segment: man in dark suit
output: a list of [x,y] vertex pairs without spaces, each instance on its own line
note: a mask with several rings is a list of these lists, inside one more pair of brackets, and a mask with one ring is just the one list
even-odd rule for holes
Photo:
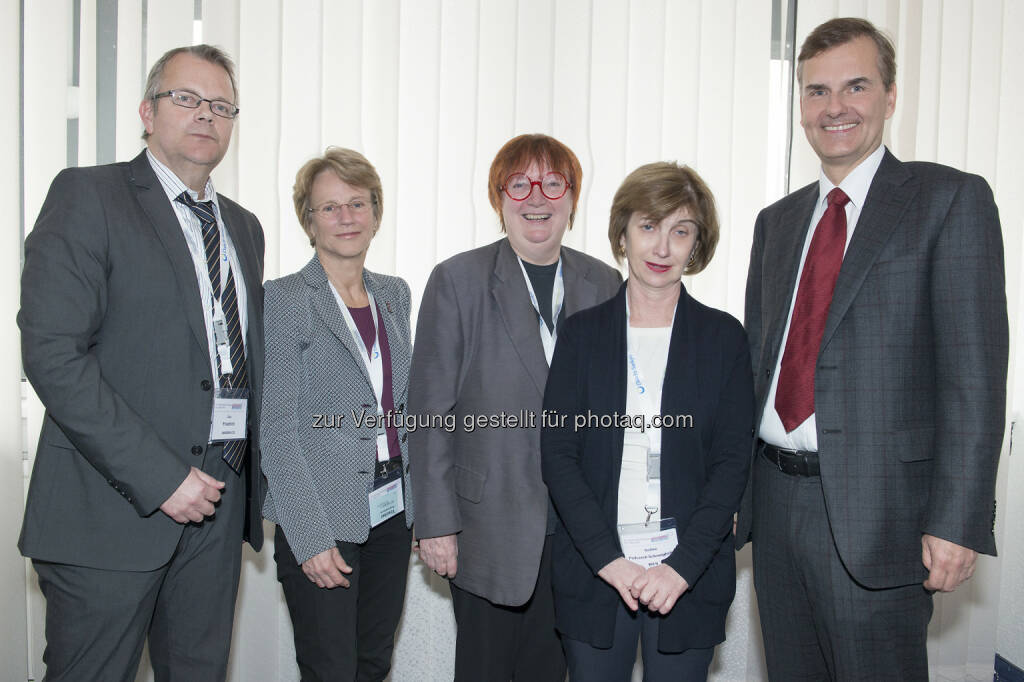
[[26,244],[19,323],[25,372],[46,408],[19,547],[32,560],[46,601],[46,680],[133,680],[147,633],[156,679],[224,680],[226,673],[243,536],[258,550],[262,544],[259,503],[262,490],[255,433],[262,378],[262,275],[264,244],[261,226],[254,215],[214,191],[209,175],[228,149],[238,99],[231,60],[217,48],[202,45],[168,51],[152,68],[140,109],[148,148],[130,162],[62,171],[55,179]]
[[932,163],[900,162],[882,145],[884,123],[893,113],[896,100],[894,51],[891,42],[866,20],[837,18],[816,28],[804,43],[798,61],[802,126],[823,167],[819,180],[763,210],[757,219],[747,286],[745,317],[754,363],[760,437],[750,487],[739,518],[738,544],[753,540],[754,574],[770,679],[927,679],[926,635],[934,591],[952,591],[973,573],[977,553],[995,554],[992,531],[995,478],[1003,432],[1008,342],[1001,229],[990,189],[982,178]]

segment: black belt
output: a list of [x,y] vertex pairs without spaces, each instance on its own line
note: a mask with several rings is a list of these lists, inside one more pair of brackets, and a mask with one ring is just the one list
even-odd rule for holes
[[818,453],[780,448],[762,441],[759,448],[763,456],[777,468],[785,474],[807,477],[820,476],[820,467]]
[[375,478],[377,479],[388,478],[393,472],[402,470],[402,457],[396,457],[383,461],[377,461],[375,467]]

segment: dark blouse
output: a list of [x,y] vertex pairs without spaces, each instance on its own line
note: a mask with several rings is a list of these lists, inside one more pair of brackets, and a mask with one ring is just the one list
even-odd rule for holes
[[[381,324],[380,335],[380,349],[383,367],[383,389],[382,408],[385,414],[394,413],[394,404],[391,357],[386,328]],[[376,332],[372,315],[369,306],[358,308],[348,307],[368,353],[372,353]],[[389,459],[398,458],[401,454],[397,431],[394,425],[389,424],[386,429],[389,455]],[[382,317],[378,306],[378,320]]]

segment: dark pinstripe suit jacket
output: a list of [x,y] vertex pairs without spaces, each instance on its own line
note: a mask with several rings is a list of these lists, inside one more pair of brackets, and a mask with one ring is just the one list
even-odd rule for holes
[[[822,486],[837,548],[851,575],[865,586],[876,588],[919,582],[927,575],[921,560],[921,535],[925,532],[992,555],[995,479],[1004,426],[1008,336],[1001,227],[991,191],[983,179],[936,163],[901,163],[887,150],[870,188],[840,271],[825,328],[815,374],[815,403]],[[763,210],[757,219],[747,285],[745,323],[750,341],[759,416],[766,401],[796,280],[800,254],[818,191],[814,182]],[[750,486],[740,516],[738,546],[750,539]]]

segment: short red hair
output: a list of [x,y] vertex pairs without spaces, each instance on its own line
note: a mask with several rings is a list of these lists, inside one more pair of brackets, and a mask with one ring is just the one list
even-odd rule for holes
[[582,180],[582,167],[577,157],[570,148],[553,137],[542,134],[525,134],[513,138],[504,144],[495,157],[490,167],[488,183],[488,197],[491,205],[498,214],[502,231],[506,231],[501,209],[504,182],[509,176],[518,172],[523,172],[534,162],[558,172],[565,176],[572,192],[572,208],[569,218],[569,228],[572,228],[579,198],[579,190]]

